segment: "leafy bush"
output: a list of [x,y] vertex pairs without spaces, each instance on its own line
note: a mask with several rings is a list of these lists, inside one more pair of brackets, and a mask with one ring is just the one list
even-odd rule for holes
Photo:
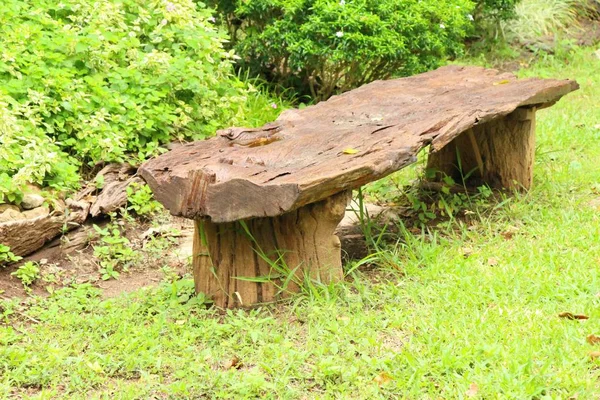
[[210,134],[236,116],[245,95],[245,87],[231,72],[232,52],[223,49],[224,35],[214,27],[210,10],[189,0],[152,1],[136,0],[111,0],[103,1],[81,0],[4,0],[0,9],[0,87],[4,93],[0,106],[0,125],[2,132],[0,162],[0,193],[13,202],[20,189],[8,188],[7,179],[12,178],[16,187],[22,182],[55,183],[61,186],[71,186],[76,180],[76,163],[69,155],[90,164],[100,161],[121,161],[131,153],[141,159],[155,152],[159,145],[174,139],[200,138]]
[[77,164],[74,160],[61,150],[59,146],[27,117],[31,111],[29,107],[16,103],[10,98],[0,94],[0,203],[7,201],[12,202],[20,202],[23,190],[28,182],[52,187],[59,189],[74,187],[78,184]]
[[295,88],[299,93],[323,100],[336,92],[347,90],[376,79],[385,79],[397,74],[408,75],[434,68],[444,59],[458,54],[462,51],[464,39],[472,27],[474,4],[471,0],[441,0],[437,1],[397,0],[370,1],[366,0],[234,0],[221,1],[213,0],[208,2],[219,10],[230,31],[235,49],[241,57],[240,66],[283,86]]
[[515,15],[515,6],[522,0],[478,0],[476,15],[482,20],[487,20],[498,21],[512,19]]

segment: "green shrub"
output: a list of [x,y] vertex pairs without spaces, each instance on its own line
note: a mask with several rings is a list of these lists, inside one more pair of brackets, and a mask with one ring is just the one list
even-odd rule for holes
[[478,19],[485,20],[489,22],[490,20],[495,21],[507,20],[512,19],[515,15],[515,6],[522,0],[478,0],[476,15],[477,15]]
[[13,101],[10,97],[4,96],[0,93],[0,203],[7,202],[19,203],[27,183],[33,183],[61,190],[75,187],[79,183],[77,162],[61,150],[58,144],[45,134],[43,130],[31,120],[31,108]]
[[223,1],[211,0],[210,4],[218,9],[232,36],[234,48],[241,57],[240,66],[277,84],[294,88],[302,95],[309,95],[317,99],[325,99],[334,93],[347,90],[373,80],[389,78],[393,75],[409,75],[437,67],[444,59],[461,53],[464,40],[471,28],[475,3],[469,0],[438,0],[434,1],[402,0],[233,0]]
[[[152,1],[136,0],[111,0],[103,1],[81,0],[4,0],[0,9],[0,87],[13,101],[3,101],[0,112],[13,116],[7,129],[24,132],[24,136],[12,135],[11,143],[2,142],[3,152],[12,152],[6,146],[19,146],[30,141],[30,147],[37,150],[42,159],[31,161],[26,154],[12,155],[36,166],[36,171],[27,173],[36,183],[60,175],[70,184],[74,170],[55,163],[75,165],[67,154],[75,156],[83,162],[92,164],[98,161],[122,161],[131,153],[140,158],[153,154],[159,145],[174,139],[200,138],[212,133],[236,115],[244,98],[245,88],[232,73],[231,62],[234,53],[223,49],[224,35],[214,27],[210,10],[189,0]],[[19,160],[1,170],[3,178],[20,174]]]

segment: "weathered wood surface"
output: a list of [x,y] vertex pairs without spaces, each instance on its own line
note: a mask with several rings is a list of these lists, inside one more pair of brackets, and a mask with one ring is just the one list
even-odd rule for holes
[[460,135],[447,145],[437,152],[430,154],[427,167],[434,170],[438,171],[437,180],[443,179],[443,174],[453,177],[456,182],[462,182],[463,178],[473,186],[484,183],[495,188],[528,189],[532,186],[535,146],[535,107],[518,109],[504,118],[491,121],[475,126],[464,134]]
[[[197,220],[194,239],[193,269],[196,291],[208,294],[217,306],[224,307],[247,306],[259,303],[271,302],[298,290],[298,286],[306,279],[312,279],[324,283],[340,280],[343,276],[341,261],[341,244],[334,232],[344,215],[351,196],[351,192],[343,192],[319,202],[310,204],[283,215],[271,218],[256,218],[246,222],[213,223],[204,219]],[[263,278],[258,283],[255,278]]]
[[[90,213],[92,217],[96,217],[102,214],[107,214],[114,212],[127,205],[127,195],[126,190],[129,185],[133,183],[143,183],[142,179],[136,176],[136,167],[126,163],[111,163],[100,170],[92,182],[76,196],[76,200],[85,200],[91,203]],[[96,184],[100,176],[103,181],[103,185],[99,190]],[[98,191],[99,195],[95,195]]]
[[84,222],[89,213],[90,203],[83,201],[75,201],[68,199],[64,210],[60,210],[56,209],[51,212],[47,207],[42,207],[20,213],[14,220],[2,223],[0,223],[0,243],[9,246],[14,255],[23,256],[27,255],[39,249],[47,242],[63,233],[78,227]]
[[418,151],[430,143],[434,152],[439,150],[469,129],[506,116],[521,107],[541,107],[552,104],[566,94],[578,88],[577,82],[567,80],[516,79],[512,74],[476,67],[448,66],[435,71],[407,78],[385,81],[377,81],[305,109],[285,111],[276,121],[257,129],[233,128],[219,132],[217,137],[182,146],[144,164],[139,172],[151,187],[156,197],[175,215],[194,219],[208,216],[214,224],[256,217],[276,216],[383,177],[415,161]]

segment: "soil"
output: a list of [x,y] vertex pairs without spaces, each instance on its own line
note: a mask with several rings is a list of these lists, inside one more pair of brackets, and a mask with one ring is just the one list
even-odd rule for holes
[[[166,276],[161,267],[168,267],[170,274],[185,275],[188,271],[192,247],[193,227],[192,223],[182,219],[169,218],[169,223],[161,226],[161,230],[167,231],[172,228],[176,229],[180,232],[174,244],[164,251],[162,255],[151,254],[143,248],[148,239],[143,236],[148,233],[148,224],[131,223],[122,228],[135,250],[139,251],[141,260],[127,271],[121,273],[118,279],[102,280],[98,261],[93,252],[93,247],[97,240],[92,242],[82,249],[65,254],[61,245],[65,238],[60,238],[48,244],[39,251],[14,264],[0,268],[0,298],[26,297],[30,295],[47,296],[54,290],[73,284],[90,283],[103,290],[103,296],[107,298],[134,291],[140,288],[157,286]],[[19,279],[11,274],[21,265],[29,260],[38,263],[41,276],[29,289],[25,288]],[[107,221],[94,221],[100,226],[105,225]],[[82,234],[76,232],[66,235],[67,237]],[[90,226],[86,229],[93,232],[93,228]]]

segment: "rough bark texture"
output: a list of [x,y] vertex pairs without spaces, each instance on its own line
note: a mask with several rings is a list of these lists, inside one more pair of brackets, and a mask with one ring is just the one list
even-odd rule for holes
[[[88,214],[90,206],[88,202],[67,200],[67,208],[63,211],[57,211],[49,212],[49,209],[44,207],[22,213],[25,218],[4,223],[0,223],[0,243],[9,246],[14,255],[25,256],[41,248],[44,244],[62,233],[80,226],[85,220]],[[31,213],[35,211],[36,215]]]
[[96,185],[97,178],[86,188],[78,194],[77,199],[85,199],[93,204],[90,209],[90,214],[95,217],[101,214],[107,214],[116,211],[127,204],[127,195],[126,190],[129,185],[133,183],[143,183],[142,179],[134,175],[136,172],[136,168],[128,164],[113,163],[108,165],[98,172],[97,177],[102,175],[103,185],[98,196],[94,196],[94,193],[98,192]]
[[[253,219],[246,222],[237,222],[217,224],[205,219],[196,220],[193,265],[196,290],[209,295],[219,307],[248,306],[254,304],[274,301],[290,292],[297,291],[298,285],[307,277],[326,283],[342,279],[341,254],[340,240],[333,233],[343,216],[350,197],[350,192],[342,192],[325,200],[308,205],[278,217]],[[268,278],[268,282],[253,282],[242,278]],[[274,269],[265,258],[280,266]]]
[[428,160],[428,168],[437,170],[436,178],[441,179],[445,174],[453,177],[457,182],[461,182],[464,176],[471,185],[476,185],[484,183],[497,188],[528,189],[532,186],[535,145],[535,108],[519,108],[505,118],[492,121],[476,126],[459,136],[439,151],[431,153]]
[[549,105],[578,87],[577,82],[565,80],[516,79],[513,75],[476,67],[448,66],[429,73],[401,79],[375,82],[305,109],[285,111],[276,121],[257,129],[233,128],[219,132],[217,137],[179,147],[143,165],[139,172],[151,187],[156,197],[175,215],[195,219],[207,217],[216,223],[231,222],[247,218],[276,216],[383,177],[413,162],[419,150],[430,143],[435,153],[465,131],[504,117],[520,107]]

